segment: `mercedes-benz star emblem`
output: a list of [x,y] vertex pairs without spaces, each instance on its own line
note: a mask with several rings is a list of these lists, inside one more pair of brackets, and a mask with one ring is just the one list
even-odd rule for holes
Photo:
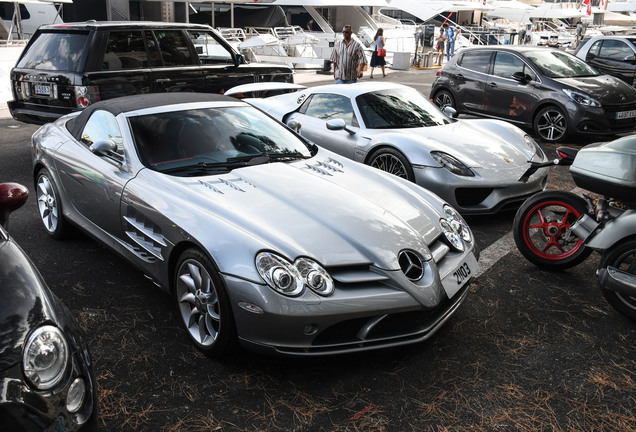
[[416,281],[422,278],[424,272],[424,268],[423,263],[421,259],[418,254],[413,251],[409,250],[405,250],[400,252],[398,256],[398,261],[401,269],[406,276],[412,281]]

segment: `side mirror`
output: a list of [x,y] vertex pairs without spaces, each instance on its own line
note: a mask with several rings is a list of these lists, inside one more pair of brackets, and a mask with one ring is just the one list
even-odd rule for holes
[[0,183],[0,223],[4,228],[8,230],[8,222],[10,213],[16,210],[24,205],[28,197],[28,189],[23,185],[16,183]]
[[114,141],[110,140],[99,140],[92,144],[89,149],[93,153],[102,156],[109,156],[109,152],[116,152],[117,146]]
[[517,72],[513,73],[512,78],[522,84],[526,84],[532,80],[532,77],[529,75],[519,71],[520,72]]
[[448,116],[449,118],[453,119],[457,117],[457,110],[454,108],[450,106],[447,106],[443,108],[442,112]]
[[339,118],[340,119],[334,119],[327,121],[327,122],[326,126],[328,130],[341,130],[345,129],[346,125],[346,124],[344,120]]
[[236,64],[238,65],[243,64],[245,63],[245,59],[243,55],[239,53],[236,56]]
[[287,126],[297,133],[298,134],[302,133],[301,132],[301,123],[294,119],[292,119],[287,122]]

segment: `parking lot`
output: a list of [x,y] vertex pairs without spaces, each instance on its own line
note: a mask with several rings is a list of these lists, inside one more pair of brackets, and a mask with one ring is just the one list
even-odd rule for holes
[[[473,280],[468,298],[443,329],[426,342],[406,347],[354,355],[302,359],[272,358],[245,352],[220,360],[203,357],[188,341],[171,298],[124,261],[82,233],[63,243],[49,237],[39,221],[31,171],[30,135],[38,128],[0,117],[0,182],[14,181],[27,185],[32,193],[26,205],[11,216],[10,232],[39,268],[52,290],[74,311],[87,336],[99,382],[100,422],[103,431],[578,431],[636,431],[636,325],[607,305],[596,283],[595,270],[600,256],[592,255],[583,265],[558,273],[543,271],[530,264],[515,250],[510,233],[514,212],[468,218],[482,252],[480,274]],[[387,80],[409,84],[428,96],[435,70],[390,71]],[[547,187],[570,190],[574,188],[566,168],[554,167]],[[332,81],[330,75],[298,74],[296,82],[312,85]],[[556,145],[545,145],[544,150],[554,158]],[[564,144],[579,146],[588,142],[575,138]]]

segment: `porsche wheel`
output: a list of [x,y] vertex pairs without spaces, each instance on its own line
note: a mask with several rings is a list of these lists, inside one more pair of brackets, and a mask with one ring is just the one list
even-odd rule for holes
[[43,224],[48,233],[53,237],[57,239],[61,239],[67,236],[69,228],[67,223],[64,219],[62,211],[62,206],[57,189],[52,180],[49,172],[46,168],[42,168],[37,174],[36,185],[37,204],[40,217]]
[[558,270],[573,267],[586,259],[592,251],[584,245],[582,240],[572,233],[570,227],[576,220],[586,212],[586,202],[578,196],[568,192],[556,191],[547,191],[536,194],[524,202],[517,212],[513,222],[513,234],[516,245],[524,257],[537,266],[552,270]]
[[543,140],[547,142],[557,142],[563,139],[566,135],[568,126],[567,119],[561,109],[555,106],[550,106],[542,109],[538,112],[534,120],[534,129],[536,134]]
[[434,102],[442,111],[446,107],[450,107],[457,110],[453,95],[449,91],[445,90],[441,90],[435,94]]
[[411,165],[404,155],[398,151],[392,148],[382,148],[373,152],[368,160],[368,164],[372,167],[380,169],[389,173],[408,180],[414,183],[415,177]]
[[188,249],[180,256],[176,269],[174,290],[177,307],[190,338],[197,348],[207,355],[212,356],[219,356],[227,353],[233,346],[236,340],[236,334],[228,295],[215,267],[209,259],[198,249]]
[[[599,264],[599,268],[605,268],[611,266],[631,274],[636,275],[636,239],[632,238],[622,241],[604,253]],[[612,307],[624,315],[632,319],[636,320],[636,297],[601,287],[603,294]]]

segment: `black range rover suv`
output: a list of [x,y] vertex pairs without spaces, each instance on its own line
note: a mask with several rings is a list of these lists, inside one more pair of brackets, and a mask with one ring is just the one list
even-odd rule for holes
[[212,28],[204,25],[160,22],[104,22],[88,21],[80,23],[71,23],[41,26],[32,37],[11,73],[13,100],[8,102],[11,114],[17,120],[29,123],[43,124],[73,111],[80,110],[97,101],[126,95],[178,91],[221,93],[237,85],[258,82],[293,82],[293,72],[289,66],[259,63],[249,63],[238,53]]

